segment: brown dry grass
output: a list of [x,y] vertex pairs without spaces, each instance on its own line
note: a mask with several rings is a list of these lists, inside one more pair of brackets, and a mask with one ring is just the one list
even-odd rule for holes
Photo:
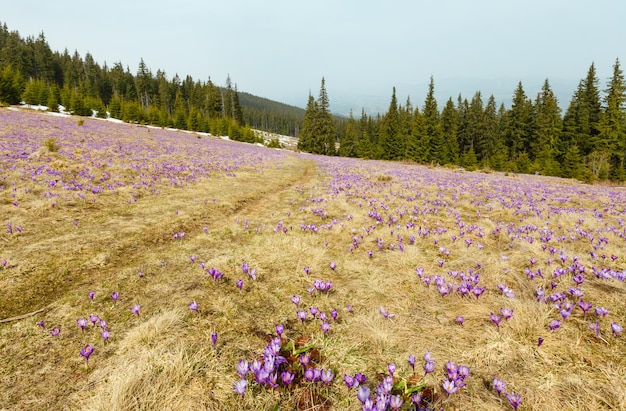
[[[453,188],[422,182],[418,192],[396,173],[398,165],[374,162],[350,162],[349,173],[367,183],[365,187],[334,181],[332,167],[342,167],[339,161],[287,155],[282,161],[261,170],[239,170],[236,179],[218,174],[182,188],[161,187],[159,196],[146,193],[135,204],[127,204],[124,190],[101,197],[96,204],[66,199],[51,211],[35,186],[20,198],[20,207],[13,207],[9,198],[0,202],[0,224],[9,220],[26,228],[20,236],[1,235],[0,259],[8,259],[10,269],[0,270],[0,320],[48,306],[46,311],[29,318],[0,325],[0,409],[86,409],[90,410],[223,409],[361,409],[355,394],[340,381],[344,373],[364,372],[371,380],[391,362],[398,364],[398,375],[408,376],[407,356],[413,352],[419,359],[429,349],[437,361],[437,372],[422,378],[441,392],[442,367],[448,359],[472,368],[467,387],[444,403],[446,409],[498,410],[512,408],[489,387],[495,375],[508,383],[509,389],[522,394],[522,410],[558,410],[626,409],[626,338],[613,338],[605,329],[612,320],[624,325],[626,288],[622,282],[603,282],[586,274],[585,299],[611,309],[599,339],[587,327],[588,320],[576,312],[558,332],[547,331],[547,322],[559,314],[552,306],[534,302],[535,287],[549,284],[551,269],[540,243],[517,242],[511,249],[505,230],[498,236],[489,235],[494,228],[508,224],[545,226],[547,219],[506,209],[496,199],[486,200],[477,215],[476,193],[470,184],[474,174],[434,169],[441,179],[460,180]],[[258,357],[277,323],[285,324],[288,339],[308,335],[322,355],[323,365],[335,369],[338,379],[331,387],[301,386],[292,391],[268,391],[252,384],[243,400],[233,392],[238,360]],[[367,236],[364,229],[375,223],[368,215],[373,197],[386,204],[385,218],[403,209],[436,207],[426,201],[443,200],[468,224],[480,225],[486,237],[467,235],[485,246],[481,252],[449,239],[458,233],[454,213],[439,205],[440,212],[415,215],[415,231],[389,225],[385,221]],[[427,275],[445,275],[448,270],[466,271],[480,263],[485,294],[479,300],[450,295],[442,299],[433,284],[428,288],[416,278],[415,267],[423,267]],[[549,225],[558,235],[569,235],[582,215],[586,230],[617,224],[618,215],[596,221],[589,210],[603,207],[610,197],[572,196],[566,206],[586,209],[576,215],[552,215]],[[306,306],[339,310],[339,320],[325,337],[316,322],[298,323],[290,297],[298,293]],[[74,320],[95,313],[109,321],[112,338],[104,345],[92,326],[81,333]],[[572,241],[556,245],[589,267],[594,264],[583,241]],[[610,232],[602,233],[610,240],[603,252],[620,256],[614,267],[624,269],[623,241]],[[315,278],[333,281],[333,293],[311,298],[306,291]],[[488,193],[519,178],[487,175],[478,187]],[[523,272],[532,256],[546,272],[546,280],[528,281]],[[514,317],[496,330],[488,316],[506,305],[514,310]],[[374,238],[381,238],[387,248],[400,233],[405,240],[405,251],[379,250]],[[198,266],[199,261],[225,272],[225,281],[216,284]],[[315,234],[300,229],[300,224],[327,224],[334,218],[338,223]],[[96,347],[87,369],[78,351],[88,341]],[[420,238],[416,228],[448,227],[448,233]],[[244,261],[259,271],[257,282],[245,277],[240,267]],[[40,320],[63,330],[55,339],[35,324]],[[516,299],[506,299],[495,287],[504,282],[516,292]],[[438,266],[440,244],[452,252],[442,269]],[[559,189],[561,180],[537,178],[531,181]],[[309,211],[320,206],[330,215],[323,220]],[[57,167],[81,167],[64,156]],[[141,317],[134,317],[128,308],[141,302]],[[396,315],[387,320],[378,313],[381,306]],[[115,290],[122,295],[114,307],[108,295]],[[358,249],[349,251],[353,237],[362,235]],[[6,176],[21,192],[22,182],[14,175]],[[186,232],[183,242],[172,241],[172,233]],[[186,306],[196,299],[200,313],[192,313]],[[288,230],[286,234],[273,232],[280,220]],[[423,173],[427,169],[406,165],[406,172]],[[218,332],[217,350],[211,346],[211,332]],[[463,327],[453,323],[458,314],[467,318]],[[234,282],[241,277],[246,283],[240,292]],[[407,243],[411,232],[417,237],[415,246]],[[97,292],[93,303],[86,296],[91,289]],[[539,336],[546,339],[541,347],[535,346]],[[331,260],[337,264],[336,272],[328,268]],[[355,307],[352,314],[345,309],[347,303]],[[416,201],[407,201],[407,195],[418,196]],[[302,269],[312,268],[308,277]],[[371,260],[365,253],[374,250]]]

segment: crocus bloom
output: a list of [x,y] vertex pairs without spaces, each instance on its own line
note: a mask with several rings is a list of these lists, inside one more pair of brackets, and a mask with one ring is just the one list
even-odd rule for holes
[[242,279],[239,279],[236,283],[237,288],[240,290],[242,289],[244,283]]
[[60,328],[56,327],[58,328],[53,328],[55,329],[50,330],[50,335],[54,337],[58,336],[60,333]]
[[454,382],[446,379],[442,384],[442,386],[448,395],[450,395],[458,391],[458,388]]
[[320,326],[321,329],[325,334],[329,332],[330,328],[330,324],[327,322],[323,322]]
[[361,385],[365,383],[366,382],[366,378],[365,374],[361,373],[356,373],[355,376],[356,381]]
[[288,386],[293,382],[295,375],[288,371],[285,371],[281,373],[281,379],[284,385],[287,386]]
[[100,318],[99,322],[99,326],[103,329],[105,329],[109,326],[108,325],[107,321],[101,318]]
[[542,345],[544,341],[545,340],[541,337],[539,337],[538,340],[537,345],[538,347]]
[[493,386],[496,391],[499,395],[506,389],[506,382],[497,378],[494,378],[493,382]]
[[86,344],[84,348],[81,348],[80,353],[80,355],[84,357],[87,364],[90,356],[93,353],[94,349],[90,344]]
[[433,361],[426,361],[423,367],[426,374],[434,372],[435,364]]
[[298,311],[297,314],[298,319],[300,319],[303,324],[308,315],[308,312],[306,311]]
[[42,320],[38,322],[37,325],[38,325],[43,328],[45,328],[45,322]]
[[346,374],[344,374],[344,382],[347,388],[352,388],[356,385],[358,385],[358,384],[353,376]]
[[490,317],[492,322],[497,326],[499,327],[499,325],[501,321],[502,318],[498,315],[493,313],[490,313]]
[[357,397],[359,401],[363,404],[370,398],[370,390],[367,386],[361,385],[357,393]]
[[243,379],[249,370],[249,365],[248,361],[241,359],[243,360],[240,360],[237,366],[237,372]]
[[79,327],[84,331],[85,327],[88,325],[88,321],[84,318],[80,317],[82,318],[77,319],[76,321]]
[[94,314],[91,314],[89,317],[90,322],[95,326],[99,318],[98,315]]
[[389,363],[387,368],[390,375],[393,376],[396,370],[396,365],[393,363]]
[[278,336],[282,336],[282,335],[284,331],[284,326],[281,324],[277,324],[276,323],[275,330]]
[[331,369],[327,369],[321,372],[321,380],[325,385],[329,385],[332,381],[334,378],[334,374]]
[[130,308],[130,311],[134,314],[138,316],[140,315],[140,308],[141,308],[140,304],[135,304],[134,306]]
[[241,380],[235,383],[234,388],[235,392],[243,397],[247,387],[247,380],[243,379],[241,379]]
[[517,410],[521,402],[521,395],[512,392],[506,394],[506,397],[509,402],[513,407],[516,411]]
[[500,311],[505,320],[509,320],[512,316],[513,314],[513,310],[507,307],[503,307],[505,308],[501,308]]
[[410,354],[408,358],[408,363],[412,368],[414,372],[415,367],[416,357],[412,354]]
[[310,273],[310,269],[307,265],[305,268],[304,266],[304,270],[305,274],[309,275]]
[[334,262],[330,262],[330,267],[332,270],[336,270],[336,264]]
[[390,399],[390,400],[389,404],[393,411],[394,410],[399,410],[401,407],[403,403],[402,397],[399,395],[392,395]]
[[551,320],[549,324],[549,329],[553,331],[559,328],[560,328],[560,322],[557,318],[557,320]]
[[617,322],[612,322],[611,327],[613,335],[617,337],[622,331],[623,333],[623,327],[616,323]]
[[95,291],[90,291],[88,294],[88,298],[91,300],[93,300],[95,296]]
[[109,339],[110,335],[110,332],[108,330],[104,329],[100,334],[102,338],[105,342]]
[[114,292],[109,296],[113,299],[114,303],[116,303],[119,297],[119,292]]
[[463,325],[464,321],[465,320],[463,316],[458,316],[456,317],[456,321],[459,325]]
[[603,317],[609,314],[609,310],[605,308],[601,307],[597,306],[599,307],[596,307],[596,314],[597,316],[601,316]]
[[212,344],[215,349],[217,342],[217,337],[218,337],[216,332],[212,332],[211,337]]
[[190,310],[197,312],[198,312],[198,304],[194,299],[189,305]]

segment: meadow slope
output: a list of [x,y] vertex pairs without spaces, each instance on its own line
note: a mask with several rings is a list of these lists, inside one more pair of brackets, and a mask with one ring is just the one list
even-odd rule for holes
[[[626,409],[626,292],[626,190],[537,176],[478,173],[409,164],[320,157],[232,142],[205,135],[10,109],[0,109],[0,410],[62,409],[111,410],[193,409],[224,410],[238,409],[359,410],[384,402],[384,409],[569,410]],[[507,384],[499,394],[499,380]]]

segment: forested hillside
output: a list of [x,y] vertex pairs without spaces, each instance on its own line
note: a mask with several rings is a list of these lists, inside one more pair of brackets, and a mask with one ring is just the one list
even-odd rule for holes
[[536,96],[528,96],[521,81],[511,87],[513,97],[510,109],[478,91],[469,99],[460,95],[441,104],[434,97],[435,84],[433,78],[422,106],[414,105],[408,97],[405,103],[399,102],[394,88],[387,113],[373,116],[361,111],[360,117],[340,118],[332,115],[324,80],[318,98],[309,97],[306,110],[240,92],[230,78],[220,87],[209,78],[205,82],[190,77],[169,76],[159,69],[154,74],[141,58],[135,74],[120,62],[101,66],[89,52],[83,57],[76,52],[52,52],[44,36],[22,38],[17,31],[10,31],[5,24],[0,26],[0,102],[15,104],[23,101],[29,104],[42,104],[55,111],[60,104],[76,115],[106,115],[126,121],[227,135],[233,139],[252,142],[256,140],[252,128],[301,138],[298,149],[318,154],[391,160],[400,160],[525,173],[533,173],[592,181],[597,180],[623,181],[626,177],[626,82],[618,59],[613,63],[613,75],[602,84],[592,63],[563,113],[548,80]]
[[209,78],[205,83],[188,76],[181,78],[177,73],[171,78],[160,69],[153,73],[141,58],[136,73],[132,73],[128,67],[117,61],[110,68],[106,63],[101,66],[89,52],[83,57],[76,52],[70,54],[67,49],[62,53],[50,49],[43,32],[37,38],[31,37],[22,38],[18,31],[10,31],[5,23],[0,25],[0,103],[17,104],[23,101],[28,104],[40,104],[56,111],[60,104],[76,115],[90,116],[93,110],[102,118],[108,111],[112,117],[127,121],[227,135],[236,140],[255,141],[254,134],[249,126],[263,130],[282,134],[295,135],[304,112],[300,109],[238,91],[236,85],[227,77],[225,86],[218,86]]
[[[626,86],[620,64],[616,58],[612,75],[601,92],[594,63],[590,66],[586,77],[581,80],[564,115],[547,78],[539,94],[533,98],[527,95],[520,81],[514,91],[512,106],[508,109],[502,104],[498,106],[493,95],[486,99],[478,90],[470,100],[459,95],[455,102],[451,97],[441,108],[434,96],[435,82],[431,79],[428,92],[422,107],[414,107],[409,98],[403,105],[398,101],[394,87],[388,110],[384,115],[374,118],[363,111],[359,119],[351,116],[341,131],[340,145],[336,154],[342,156],[458,165],[470,169],[482,168],[523,173],[534,173],[580,179],[585,181],[604,180],[623,181],[625,177],[626,143]],[[333,129],[329,129],[328,98],[323,79],[318,100],[310,96],[301,132],[299,149],[313,153],[331,155],[335,154]]]

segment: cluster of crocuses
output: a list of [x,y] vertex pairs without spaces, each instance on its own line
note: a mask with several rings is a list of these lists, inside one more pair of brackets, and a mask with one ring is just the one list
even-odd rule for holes
[[463,272],[459,272],[455,270],[448,271],[448,275],[453,279],[461,280],[458,284],[449,282],[442,276],[437,274],[432,277],[425,275],[423,267],[416,267],[416,273],[418,278],[422,280],[424,284],[428,287],[431,283],[435,284],[440,295],[444,297],[449,294],[456,291],[456,293],[462,297],[468,296],[471,294],[478,298],[486,291],[486,287],[479,285],[480,281],[480,273],[471,268],[469,269],[467,274]]
[[333,285],[331,281],[326,281],[317,279],[313,281],[313,286],[308,288],[307,291],[309,294],[314,295],[316,292],[329,294],[331,290]]
[[327,386],[334,382],[335,374],[332,369],[319,367],[320,354],[315,351],[312,346],[298,347],[296,342],[283,338],[284,326],[279,324],[275,327],[277,336],[272,338],[263,351],[262,356],[251,361],[241,359],[237,365],[237,372],[241,379],[234,384],[234,391],[243,397],[249,383],[255,383],[267,389],[290,389],[297,385],[320,383]]
[[[433,388],[424,383],[416,384],[414,378],[401,378],[396,375],[397,366],[390,362],[387,366],[388,375],[382,377],[376,387],[372,389],[366,385],[366,376],[360,372],[353,376],[348,374],[344,375],[344,382],[349,389],[358,388],[357,397],[361,404],[364,411],[409,409],[406,407],[417,407],[417,409],[428,409],[432,406],[437,406],[442,397],[435,393]],[[446,376],[441,385],[444,392],[449,396],[453,395],[466,385],[465,381],[470,375],[469,367],[448,361],[445,368]],[[425,374],[433,373],[435,369],[435,361],[428,350],[424,356],[424,370]],[[416,357],[411,354],[408,359],[408,363],[414,374],[415,370]]]
[[499,396],[503,394],[508,401],[516,411],[521,403],[521,395],[514,392],[505,392],[506,386],[506,382],[495,377],[493,381],[493,387]]

